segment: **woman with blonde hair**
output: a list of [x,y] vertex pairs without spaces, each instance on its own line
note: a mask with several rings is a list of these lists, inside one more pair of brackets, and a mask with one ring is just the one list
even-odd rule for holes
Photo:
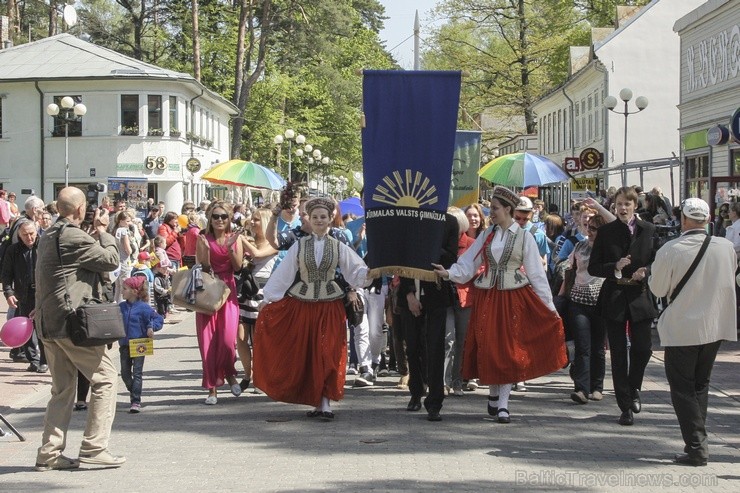
[[236,380],[235,357],[235,344],[239,318],[239,312],[234,274],[242,268],[243,246],[239,236],[231,233],[231,215],[224,202],[215,202],[207,213],[208,221],[205,234],[198,235],[196,249],[196,262],[202,265],[204,271],[212,273],[226,283],[230,290],[227,301],[218,311],[211,315],[196,313],[196,328],[203,369],[202,386],[210,392],[204,404],[213,405],[217,404],[217,388],[228,382],[232,394],[238,396],[243,392]]
[[[245,372],[245,377],[240,381],[240,386],[243,391],[249,387],[252,373],[252,351],[254,328],[258,313],[259,303],[263,296],[263,289],[268,280],[273,269],[277,250],[272,247],[266,238],[266,229],[272,214],[271,209],[259,209],[254,212],[249,211],[250,222],[249,229],[251,236],[242,235],[241,239],[245,257],[248,263],[249,272],[244,272],[244,267],[240,275],[244,277],[240,279],[241,288],[237,294],[239,303],[239,323],[237,335],[237,350]],[[257,286],[252,286],[248,283],[250,276],[255,282]],[[252,292],[256,287],[258,292]]]
[[120,261],[119,268],[119,274],[115,282],[115,302],[120,303],[123,299],[123,282],[130,277],[131,267],[131,256],[135,249],[134,239],[130,227],[132,221],[132,217],[128,211],[121,211],[115,215],[115,229],[114,234],[118,248]]
[[486,230],[488,223],[486,216],[481,205],[477,203],[474,203],[464,208],[464,211],[469,223],[469,227],[466,234],[474,239],[478,237],[482,232]]

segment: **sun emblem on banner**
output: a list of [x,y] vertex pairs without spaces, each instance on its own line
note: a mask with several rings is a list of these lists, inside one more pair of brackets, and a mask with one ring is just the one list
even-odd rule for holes
[[406,169],[403,176],[400,171],[393,171],[392,176],[385,176],[380,184],[375,187],[375,192],[372,197],[374,201],[400,207],[406,207],[419,208],[426,205],[432,205],[438,202],[437,190],[435,186],[430,184],[430,179],[423,176],[421,172],[417,171],[414,174],[411,169]]

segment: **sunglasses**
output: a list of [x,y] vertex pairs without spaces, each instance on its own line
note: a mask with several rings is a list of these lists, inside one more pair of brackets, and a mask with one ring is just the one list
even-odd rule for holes
[[212,214],[212,216],[211,216],[213,220],[225,220],[229,219],[229,215],[227,214]]

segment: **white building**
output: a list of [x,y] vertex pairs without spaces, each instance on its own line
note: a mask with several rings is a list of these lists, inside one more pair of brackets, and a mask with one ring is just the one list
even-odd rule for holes
[[[535,103],[533,109],[537,115],[540,153],[561,164],[574,175],[597,178],[601,189],[626,185],[640,185],[648,189],[659,185],[669,198],[677,198],[679,190],[678,167],[679,142],[678,138],[679,114],[676,106],[679,100],[679,41],[672,29],[676,20],[700,4],[703,0],[655,0],[643,7],[617,7],[618,29],[592,29],[592,44],[588,47],[571,47],[571,75],[565,83]],[[625,116],[606,109],[604,102],[608,95],[618,96],[623,87],[631,89],[634,95],[628,105],[628,111],[637,112],[636,101],[639,96],[647,97],[649,104],[645,110],[627,117],[627,147],[625,156]],[[620,100],[615,110],[624,113],[624,103]],[[600,169],[595,157],[602,160]]]
[[[199,179],[213,164],[229,160],[229,120],[238,110],[231,103],[209,90],[190,75],[163,69],[81,40],[67,33],[0,51],[0,186],[17,193],[20,204],[32,191],[46,201],[52,200],[65,182],[65,141],[68,141],[68,183],[85,188],[91,182],[110,183],[117,187],[122,182],[130,182],[133,190],[145,190],[148,197],[165,202],[170,210],[179,211],[184,200],[198,201],[205,196],[208,184]],[[79,122],[68,123],[68,140],[64,135],[65,124],[60,117],[47,116],[47,105],[60,102],[65,95],[86,106],[87,112]],[[192,174],[184,165],[192,157],[201,163],[200,169]]]
[[681,57],[680,90],[680,131],[683,165],[681,176],[684,196],[702,198],[715,208],[723,202],[731,199],[727,191],[740,188],[740,6],[737,0],[710,0],[681,18],[675,24],[674,29],[680,35]]

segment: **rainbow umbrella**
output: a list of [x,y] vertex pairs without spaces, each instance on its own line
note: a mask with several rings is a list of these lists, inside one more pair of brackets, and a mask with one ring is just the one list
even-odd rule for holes
[[286,182],[280,175],[268,168],[262,165],[253,162],[234,159],[217,165],[204,174],[202,178],[212,183],[237,186],[244,186],[261,189],[278,190],[285,186]]
[[489,181],[500,185],[522,187],[537,186],[568,181],[570,176],[558,165],[544,156],[524,152],[509,154],[495,158],[478,171],[479,176]]

